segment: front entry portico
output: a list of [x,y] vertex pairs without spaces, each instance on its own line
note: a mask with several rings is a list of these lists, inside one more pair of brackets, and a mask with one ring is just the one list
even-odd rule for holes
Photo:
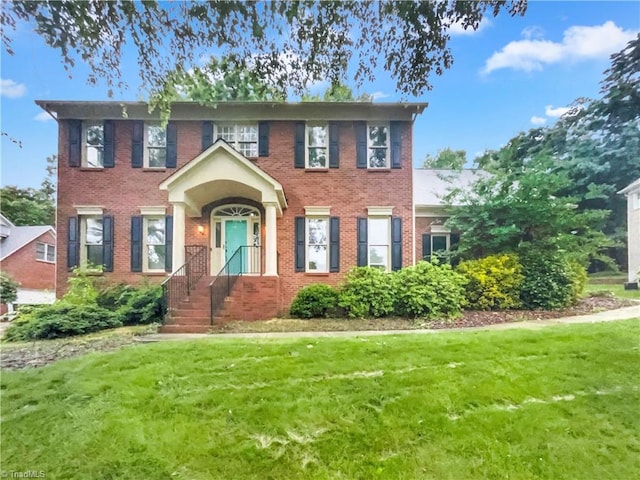
[[[186,218],[202,218],[203,206],[230,198],[242,198],[250,201],[245,204],[224,204],[211,211],[209,222],[211,254],[211,273],[216,274],[240,247],[247,247],[252,252],[258,252],[257,257],[245,255],[242,263],[232,267],[248,271],[255,270],[256,274],[277,276],[277,220],[287,205],[282,185],[222,140],[218,140],[214,144],[160,184],[160,189],[168,191],[169,202],[173,205],[174,228],[173,233],[173,260],[174,272],[185,263],[184,247],[189,234],[186,230]],[[260,245],[260,227],[262,223],[260,211],[247,203],[261,204],[264,210],[264,246]]]

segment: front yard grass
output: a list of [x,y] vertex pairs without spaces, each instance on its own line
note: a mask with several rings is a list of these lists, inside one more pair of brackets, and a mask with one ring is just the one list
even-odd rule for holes
[[587,283],[585,290],[584,295],[607,295],[634,300],[640,300],[640,290],[624,290],[624,280],[622,283],[610,284]]
[[260,340],[210,339],[129,346],[115,352],[90,354],[37,369],[3,372],[1,383],[2,471],[38,471],[53,479],[283,479],[287,478],[350,479],[592,478],[605,479],[637,478],[640,473],[640,350],[640,319],[610,323],[548,327],[541,330],[479,331],[375,337]]

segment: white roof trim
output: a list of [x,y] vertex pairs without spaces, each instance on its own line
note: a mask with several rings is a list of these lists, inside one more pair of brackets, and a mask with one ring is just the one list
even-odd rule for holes
[[622,194],[629,195],[635,191],[637,190],[640,191],[640,178],[618,192],[618,194]]
[[308,216],[329,216],[331,207],[329,206],[306,206],[304,207],[305,211],[305,215]]

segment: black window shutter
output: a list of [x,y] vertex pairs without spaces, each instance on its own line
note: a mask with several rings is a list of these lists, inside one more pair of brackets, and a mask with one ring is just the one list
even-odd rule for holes
[[295,127],[295,135],[294,158],[294,168],[305,168],[305,122],[296,122]]
[[142,272],[142,216],[131,216],[131,272]]
[[103,158],[103,166],[106,168],[113,168],[115,165],[115,135],[114,124],[113,120],[105,120],[103,123],[103,139],[104,143]]
[[356,148],[357,168],[367,168],[367,126],[365,122],[357,122],[355,126],[356,134]]
[[143,166],[144,133],[144,122],[140,120],[134,120],[132,128],[132,168],[142,168]]
[[259,122],[258,129],[258,156],[263,157],[269,156],[269,123],[265,121]]
[[368,218],[359,217],[357,220],[357,266],[368,266]]
[[402,134],[403,126],[402,122],[393,121],[390,123],[391,157],[391,168],[398,169],[402,167],[402,153],[401,149],[402,141]]
[[450,249],[453,253],[451,259],[451,263],[453,267],[457,266],[459,264],[460,258],[457,253],[458,247],[460,240],[460,233],[450,233]]
[[169,215],[165,217],[165,271],[171,273],[172,269],[173,229],[173,217]]
[[329,168],[339,168],[339,124],[335,122],[329,122]]
[[79,167],[81,163],[82,126],[82,122],[79,120],[68,120],[68,126],[69,130],[68,134],[69,138],[69,167]]
[[392,249],[391,262],[392,270],[395,271],[402,269],[402,219],[399,217],[392,217],[391,222],[391,227],[392,233],[391,237],[392,243]]
[[431,259],[431,235],[429,234],[423,234],[422,237],[422,259],[428,261],[432,260]]
[[295,217],[295,272],[305,272],[305,264],[306,260],[305,255],[305,217]]
[[69,270],[71,270],[79,265],[79,238],[78,217],[68,217],[68,226],[67,257],[67,266]]
[[331,272],[340,272],[340,221],[339,217],[330,217],[330,248],[329,252],[330,256],[329,263],[330,263],[329,270]]
[[177,164],[177,125],[172,122],[168,122],[166,129],[166,168],[176,168]]
[[113,250],[114,226],[114,217],[106,214],[103,218],[103,271],[108,272],[113,272],[113,266],[114,254]]
[[210,147],[213,143],[213,130],[214,126],[212,121],[202,121],[202,151],[204,151]]

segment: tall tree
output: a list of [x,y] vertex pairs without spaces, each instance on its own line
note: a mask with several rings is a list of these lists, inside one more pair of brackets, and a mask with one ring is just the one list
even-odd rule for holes
[[449,147],[439,150],[435,156],[428,153],[423,164],[423,168],[432,169],[450,169],[459,170],[463,168],[466,163],[466,150],[453,150]]

